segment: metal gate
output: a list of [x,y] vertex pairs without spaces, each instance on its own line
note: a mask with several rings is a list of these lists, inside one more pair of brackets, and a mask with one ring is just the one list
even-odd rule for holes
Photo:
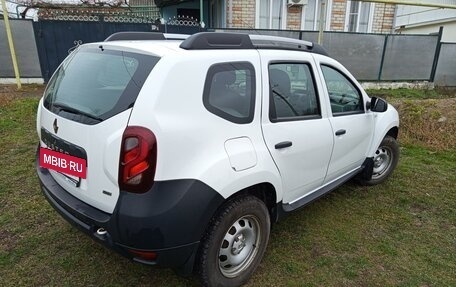
[[159,27],[149,23],[122,23],[98,21],[65,21],[45,20],[33,23],[42,74],[45,82],[49,80],[53,73],[68,54],[76,45],[85,43],[102,41],[113,33],[121,31],[150,31]]

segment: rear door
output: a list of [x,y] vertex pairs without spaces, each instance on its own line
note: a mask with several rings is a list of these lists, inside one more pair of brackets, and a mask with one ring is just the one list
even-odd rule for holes
[[112,49],[107,46],[90,45],[82,47],[70,55],[58,69],[49,83],[39,107],[37,125],[41,147],[50,149],[86,160],[86,178],[80,177],[60,171],[56,171],[51,168],[50,172],[58,184],[74,196],[91,205],[103,211],[111,213],[115,206],[119,195],[118,176],[120,149],[123,132],[127,126],[131,110],[145,80],[159,58],[152,56]]
[[281,174],[284,194],[283,203],[291,203],[309,194],[323,184],[330,158],[333,145],[332,131],[325,106],[321,104],[318,91],[321,90],[321,83],[315,80],[315,67],[312,56],[308,53],[259,50],[262,59],[263,97],[262,125],[265,142]]

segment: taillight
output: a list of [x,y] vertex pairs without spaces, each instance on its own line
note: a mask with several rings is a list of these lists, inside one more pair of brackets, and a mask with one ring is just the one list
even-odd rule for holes
[[155,135],[149,130],[143,127],[133,126],[128,126],[124,132],[122,140],[119,171],[119,186],[121,190],[138,193],[142,193],[148,191],[153,184],[156,166],[157,156],[157,144]]
[[158,255],[154,252],[150,251],[142,251],[138,250],[128,249],[129,252],[134,256],[141,259],[149,261],[153,261],[156,260],[157,256]]

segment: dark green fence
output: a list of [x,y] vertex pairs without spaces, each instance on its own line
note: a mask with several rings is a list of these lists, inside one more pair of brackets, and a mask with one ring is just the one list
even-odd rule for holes
[[[327,50],[330,56],[341,62],[358,80],[365,81],[433,81],[437,66],[439,46],[440,41],[443,30],[437,35],[415,35],[393,34],[372,34],[341,32],[324,32],[322,44]],[[271,35],[287,37],[306,40],[316,42],[318,38],[318,32],[314,31],[300,31],[233,29],[217,29],[217,31],[228,31],[255,34]]]

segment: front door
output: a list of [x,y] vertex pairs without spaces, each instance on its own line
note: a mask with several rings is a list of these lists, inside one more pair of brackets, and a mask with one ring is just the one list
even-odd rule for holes
[[325,181],[327,183],[352,172],[360,167],[366,158],[367,150],[371,142],[373,126],[372,114],[365,111],[365,101],[360,89],[351,78],[335,65],[321,63],[320,68],[322,73],[330,103],[332,117],[329,118],[332,126],[334,143],[334,148],[332,154],[330,163]]

